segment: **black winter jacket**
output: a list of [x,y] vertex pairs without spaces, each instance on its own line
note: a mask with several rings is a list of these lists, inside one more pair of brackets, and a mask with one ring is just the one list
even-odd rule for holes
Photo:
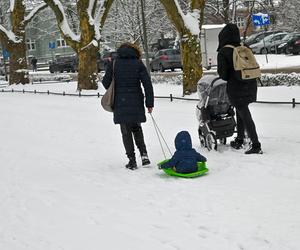
[[227,92],[229,99],[233,106],[243,106],[256,101],[257,93],[257,83],[255,79],[251,80],[243,81],[236,79],[235,72],[233,64],[233,48],[223,47],[226,45],[240,46],[240,34],[238,29],[236,25],[232,24],[227,24],[222,30],[219,35],[218,60],[218,73],[221,78],[227,82]]
[[[129,123],[138,123],[145,122],[146,120],[144,104],[144,95],[141,86],[141,81],[145,92],[145,107],[154,107],[154,99],[152,83],[146,68],[142,61],[138,59],[137,52],[132,48],[121,48],[117,50],[118,56],[115,60],[114,73],[115,85],[114,116],[114,124]],[[112,79],[113,69],[113,62],[107,68],[105,75],[102,81],[103,86],[107,89],[110,85]]]

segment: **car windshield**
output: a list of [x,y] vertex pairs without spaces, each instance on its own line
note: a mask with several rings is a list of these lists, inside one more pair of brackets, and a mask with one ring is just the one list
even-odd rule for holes
[[249,36],[246,40],[247,41],[248,41],[252,40],[256,38],[257,34],[253,34]]
[[166,53],[166,55],[176,55],[180,54],[180,51],[178,50],[168,50],[164,53]]
[[274,37],[275,39],[275,34],[271,34],[273,35],[270,35],[264,38],[266,39],[263,40],[268,41],[269,41],[273,39]]

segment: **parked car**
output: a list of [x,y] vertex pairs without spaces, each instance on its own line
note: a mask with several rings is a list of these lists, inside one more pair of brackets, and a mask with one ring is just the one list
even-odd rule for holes
[[152,72],[160,70],[159,71],[163,72],[167,69],[171,69],[173,72],[175,68],[180,68],[182,69],[181,57],[180,50],[174,49],[164,49],[157,52],[152,59],[150,63],[150,68]]
[[288,34],[285,32],[281,32],[283,33],[278,33],[270,35],[265,38],[259,42],[257,43],[255,43],[249,46],[252,49],[253,53],[261,54],[265,54],[270,52],[272,46],[274,46],[281,43],[281,40]]
[[109,52],[105,52],[102,57],[100,53],[97,56],[97,64],[98,72],[105,71],[108,64],[109,63],[117,57],[117,52],[113,51]]
[[300,37],[300,33],[288,33],[280,42],[280,43],[275,45],[270,48],[271,53],[275,53],[279,54],[283,53],[288,54],[289,52],[287,48],[287,45],[289,41],[297,37]]
[[260,42],[263,38],[265,38],[270,35],[282,32],[280,31],[265,31],[257,33],[256,33],[249,36],[245,41],[245,45],[249,46],[256,43]]
[[60,72],[63,73],[64,71],[69,72],[74,72],[78,70],[78,59],[76,55],[71,55],[67,56],[60,56],[56,58],[57,59],[49,63],[49,71],[52,73],[56,72]]
[[300,36],[298,33],[298,35],[294,37],[290,40],[287,43],[287,53],[291,53],[295,55],[300,53]]

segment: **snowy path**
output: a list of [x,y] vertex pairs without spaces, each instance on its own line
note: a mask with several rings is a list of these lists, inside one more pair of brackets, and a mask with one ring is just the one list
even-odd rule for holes
[[[123,166],[126,160],[118,127],[112,124],[111,115],[100,110],[99,99],[7,93],[1,93],[0,98],[1,130],[0,157],[0,250],[97,250],[101,249],[116,250],[180,249],[184,250],[203,249],[253,250],[274,249],[282,250],[299,249],[300,217],[300,155],[300,109],[282,105],[269,105],[255,104],[251,106],[265,154],[261,155],[245,156],[242,151],[237,152],[226,146],[221,146],[219,152],[208,152],[198,147],[197,124],[194,113],[195,102],[157,100],[154,116],[173,150],[173,139],[178,131],[185,129],[191,132],[195,147],[208,158],[209,175],[196,179],[178,179],[166,176],[153,164],[162,159],[162,154],[150,120],[144,125],[146,140],[153,165],[149,168],[140,168],[134,172],[126,170]],[[265,99],[299,97],[300,87],[260,89],[260,97]],[[156,86],[157,91],[166,91],[163,86]]]

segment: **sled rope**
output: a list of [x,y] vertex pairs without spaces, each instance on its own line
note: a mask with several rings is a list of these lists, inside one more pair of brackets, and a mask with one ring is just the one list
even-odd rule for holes
[[171,150],[170,149],[163,136],[161,131],[158,126],[151,112],[150,115],[151,116],[155,131],[159,141],[161,149],[165,158],[166,159],[167,159],[165,151],[163,147],[163,145],[161,139],[162,139],[166,146],[169,152],[170,156],[172,156]]

